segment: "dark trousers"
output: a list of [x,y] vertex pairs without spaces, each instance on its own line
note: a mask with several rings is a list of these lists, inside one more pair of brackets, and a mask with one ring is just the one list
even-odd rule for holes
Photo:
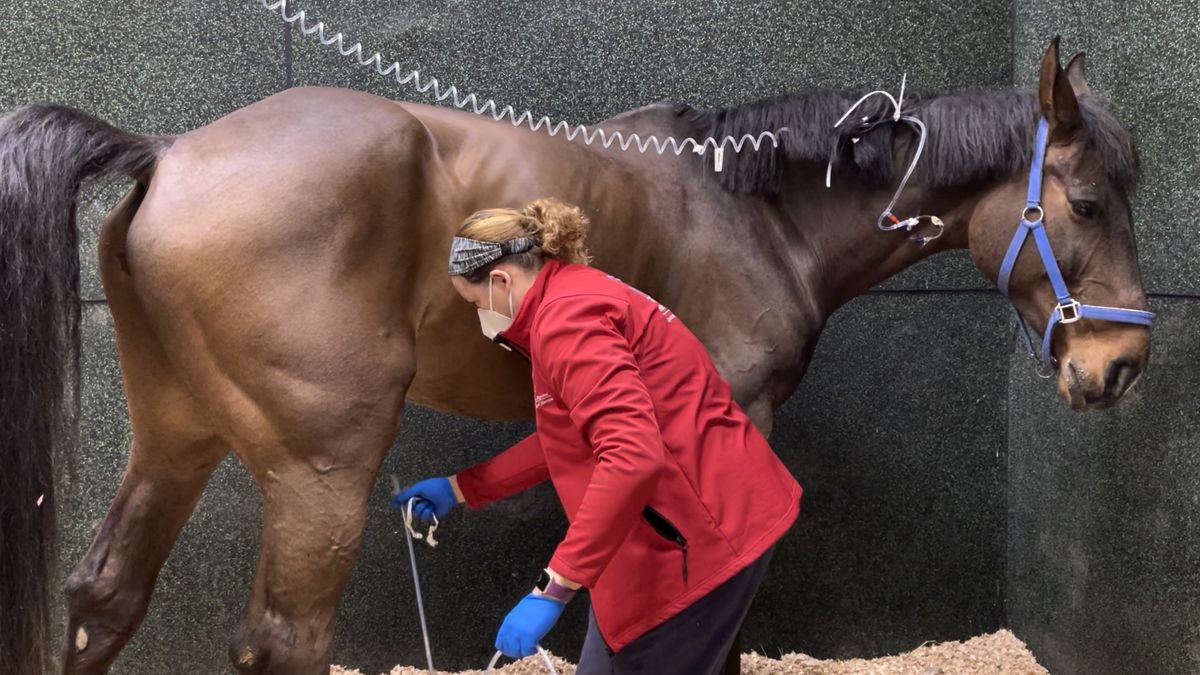
[[643,673],[654,675],[721,675],[725,670],[726,661],[773,554],[773,547],[749,566],[678,614],[636,639],[615,655],[609,650],[597,627],[594,614],[589,613],[589,624],[576,675],[631,675]]

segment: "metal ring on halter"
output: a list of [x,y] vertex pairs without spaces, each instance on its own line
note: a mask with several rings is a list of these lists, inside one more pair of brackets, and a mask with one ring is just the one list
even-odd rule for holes
[[[1023,211],[1022,218],[1030,223],[1035,223],[1043,221],[1045,216],[1044,210],[1039,204],[1034,206],[1029,206]],[[1035,219],[1028,217],[1031,212],[1037,212],[1037,218]]]
[[[539,645],[537,648],[539,654],[542,658],[545,665],[551,675],[557,675],[557,671],[547,651]],[[497,651],[494,655],[485,672],[485,675],[491,674],[499,660],[503,656],[503,652]]]
[[[1064,325],[1074,323],[1080,320],[1082,317],[1081,303],[1076,300],[1072,299],[1068,302],[1058,304],[1055,309],[1059,312],[1059,323]],[[1071,310],[1069,316],[1067,310]]]
[[1041,379],[1049,379],[1056,378],[1058,374],[1057,369],[1052,365],[1048,366],[1035,356],[1032,359],[1034,366],[1035,375]]

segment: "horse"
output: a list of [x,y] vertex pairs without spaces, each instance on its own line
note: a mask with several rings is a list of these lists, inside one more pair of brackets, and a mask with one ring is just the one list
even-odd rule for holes
[[[515,206],[549,195],[581,206],[595,223],[588,240],[598,266],[668,305],[705,344],[740,404],[763,432],[803,376],[827,318],[847,301],[930,255],[965,248],[984,278],[1003,281],[1019,317],[1048,339],[1061,397],[1079,411],[1112,406],[1147,367],[1150,342],[1148,326],[1090,316],[1067,318],[1048,267],[1053,262],[1076,299],[1107,306],[1145,310],[1129,197],[1137,182],[1137,159],[1128,133],[1086,85],[1082,53],[1062,68],[1056,38],[1045,51],[1037,89],[909,97],[902,109],[928,127],[927,143],[895,213],[938,213],[940,226],[880,232],[877,217],[921,142],[915,127],[891,122],[882,104],[863,104],[868,124],[833,127],[855,98],[842,92],[808,91],[716,111],[660,102],[599,123],[606,132],[700,139],[783,128],[778,145],[728,154],[718,173],[709,154],[658,155],[590,145],[458,111],[330,88],[287,89],[178,137],[146,136],[122,131],[77,109],[43,104],[21,107],[0,119],[0,319],[0,440],[5,466],[0,493],[0,671],[39,674],[51,660],[47,604],[54,535],[54,466],[75,452],[80,312],[75,214],[80,183],[93,177],[128,176],[134,183],[104,221],[98,249],[104,291],[113,319],[133,438],[125,476],[91,547],[66,580],[67,635],[60,662],[64,673],[105,673],[142,621],[159,571],[217,464],[234,452],[261,489],[264,523],[252,592],[229,649],[238,673],[324,673],[329,668],[335,614],[360,544],[370,491],[409,402],[487,420],[528,419],[533,408],[527,362],[479,337],[474,311],[456,298],[445,269],[449,240],[464,217],[483,207]],[[1017,221],[1026,221],[1026,182],[1033,167],[1044,177],[1038,205],[1053,252],[1049,263],[1030,252],[1005,262]],[[1045,121],[1045,161],[1035,150],[1040,119]]]

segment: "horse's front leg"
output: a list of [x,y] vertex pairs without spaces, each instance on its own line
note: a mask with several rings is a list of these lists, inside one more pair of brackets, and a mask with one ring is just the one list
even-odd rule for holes
[[800,363],[778,363],[766,352],[744,358],[737,363],[748,364],[741,367],[727,366],[723,370],[720,355],[713,355],[720,371],[731,373],[726,376],[730,383],[735,399],[752,422],[765,437],[770,438],[773,428],[775,411],[785,403],[802,377],[808,362],[808,356]]
[[815,312],[794,312],[780,313],[760,309],[752,313],[754,317],[739,321],[707,321],[694,328],[706,346],[717,369],[730,384],[734,398],[762,434],[769,438],[773,429],[774,413],[785,403],[801,380],[811,359],[824,322]]

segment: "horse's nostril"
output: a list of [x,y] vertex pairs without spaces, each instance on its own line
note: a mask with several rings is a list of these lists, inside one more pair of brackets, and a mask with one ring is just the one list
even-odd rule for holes
[[1106,398],[1116,399],[1124,395],[1137,379],[1140,374],[1140,367],[1136,360],[1122,357],[1111,361],[1106,370],[1105,377],[1105,394]]
[[1067,360],[1065,364],[1065,369],[1064,374],[1070,401],[1073,408],[1077,410],[1081,410],[1085,408],[1087,402],[1080,376],[1079,370],[1073,361]]
[[1068,381],[1073,387],[1077,387],[1081,386],[1081,373],[1073,361],[1067,361],[1067,369]]

